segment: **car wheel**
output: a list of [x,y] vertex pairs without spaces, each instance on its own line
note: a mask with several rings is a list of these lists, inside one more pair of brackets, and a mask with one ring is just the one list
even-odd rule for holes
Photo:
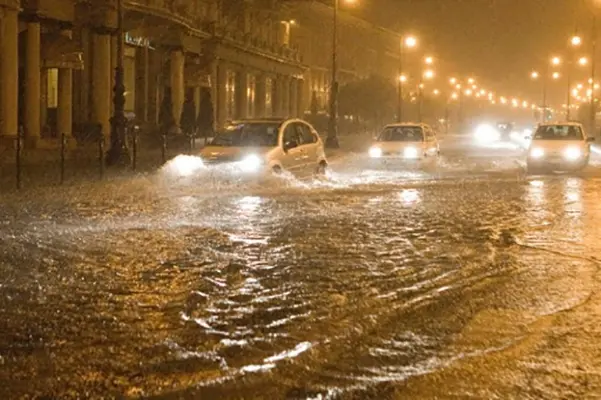
[[318,165],[316,169],[316,175],[321,176],[325,176],[327,171],[327,164],[325,161],[321,161]]

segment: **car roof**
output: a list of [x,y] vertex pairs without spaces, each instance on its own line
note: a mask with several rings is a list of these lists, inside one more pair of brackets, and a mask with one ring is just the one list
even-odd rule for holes
[[583,125],[582,124],[578,122],[567,121],[565,122],[557,122],[541,123],[537,126],[570,126],[583,127]]
[[234,125],[236,124],[253,123],[272,123],[283,122],[289,119],[285,118],[267,117],[265,118],[257,118],[241,119],[228,121],[225,123]]
[[392,123],[394,124],[389,124],[384,127],[419,127],[423,128],[428,126],[428,124],[422,123]]

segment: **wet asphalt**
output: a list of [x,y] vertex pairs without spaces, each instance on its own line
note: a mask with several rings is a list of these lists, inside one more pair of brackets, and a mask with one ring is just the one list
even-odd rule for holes
[[453,135],[443,140],[441,159],[436,163],[416,166],[372,161],[359,151],[334,153],[327,178],[285,176],[259,180],[242,180],[224,171],[206,170],[192,176],[176,177],[169,165],[156,173],[62,188],[33,189],[0,197],[0,320],[0,398],[315,399],[586,399],[601,398],[601,307],[599,267],[601,260],[601,163],[596,156],[583,172],[529,176],[524,171],[524,153],[515,146],[474,147],[470,141]]

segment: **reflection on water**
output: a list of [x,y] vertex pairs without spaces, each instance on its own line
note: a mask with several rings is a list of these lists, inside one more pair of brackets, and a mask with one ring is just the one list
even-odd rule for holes
[[414,189],[403,189],[400,194],[400,198],[404,205],[409,206],[409,205],[413,205],[419,202],[420,200],[420,194],[418,190]]
[[[49,393],[83,393],[98,397],[109,394],[139,396],[166,395],[188,398],[333,398],[358,391],[356,399],[385,383],[382,398],[407,379],[428,375],[521,342],[523,332],[497,326],[524,326],[520,314],[494,314],[480,326],[474,323],[476,313],[501,307],[555,311],[581,300],[563,279],[579,280],[585,261],[569,262],[554,253],[527,253],[512,240],[515,235],[530,245],[543,244],[550,248],[577,246],[580,254],[595,253],[593,236],[599,234],[598,183],[578,178],[542,179],[524,182],[511,175],[502,180],[437,179],[447,171],[443,162],[442,171],[368,170],[355,174],[343,168],[324,179],[300,180],[287,175],[267,182],[205,181],[130,183],[95,195],[66,192],[54,204],[31,199],[25,204],[2,204],[0,211],[7,215],[26,208],[26,222],[4,226],[0,236],[3,251],[0,255],[0,304],[4,335],[0,335],[2,399]],[[494,397],[494,388],[482,388],[483,398]],[[444,382],[429,389],[444,392]]]

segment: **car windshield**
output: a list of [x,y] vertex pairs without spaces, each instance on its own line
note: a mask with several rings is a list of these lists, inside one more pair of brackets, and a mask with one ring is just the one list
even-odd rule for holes
[[406,142],[423,141],[423,132],[421,127],[417,126],[403,126],[401,127],[389,127],[385,128],[383,132],[379,135],[378,141],[390,142],[391,141],[402,141]]
[[280,123],[241,123],[239,124],[231,125],[218,132],[211,143],[213,146],[256,147],[272,147],[277,146],[278,140],[278,134]]
[[571,125],[549,125],[545,126],[540,126],[535,133],[534,140],[583,140],[583,134],[581,129],[579,126]]

